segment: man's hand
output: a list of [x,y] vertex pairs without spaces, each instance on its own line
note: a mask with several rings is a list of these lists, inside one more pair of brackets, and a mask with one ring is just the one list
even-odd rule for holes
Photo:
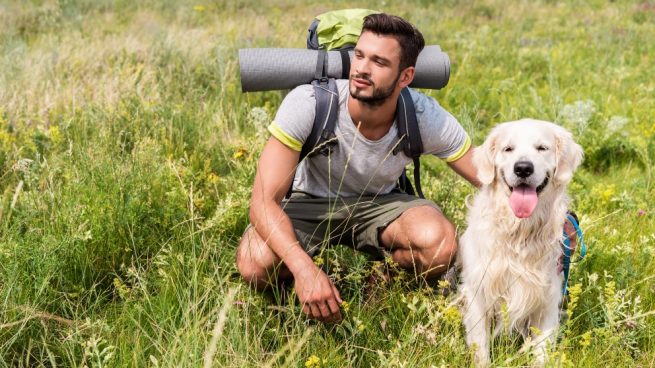
[[322,270],[312,263],[298,272],[294,274],[296,293],[300,302],[303,307],[303,312],[310,318],[319,320],[325,322],[340,322],[342,319],[340,308],[342,301],[339,293],[331,281]]
[[[573,259],[577,245],[577,233],[575,228],[571,222],[567,219],[564,223],[564,231],[567,236],[569,240],[569,245],[570,249],[571,259]],[[558,272],[563,272],[563,268],[564,248],[559,260],[558,265]],[[562,242],[563,249],[566,245]]]

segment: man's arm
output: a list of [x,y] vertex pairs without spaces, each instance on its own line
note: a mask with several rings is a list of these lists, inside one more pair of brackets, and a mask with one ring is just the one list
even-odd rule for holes
[[455,172],[475,186],[480,189],[481,185],[477,177],[477,171],[472,161],[473,153],[475,148],[472,145],[465,154],[457,160],[449,163],[448,164]]
[[299,159],[299,153],[286,146],[275,138],[271,137],[264,148],[259,161],[252,194],[250,210],[250,220],[256,231],[271,249],[283,262],[294,276],[296,292],[306,314],[312,318],[328,321],[337,321],[341,319],[339,306],[341,302],[340,295],[325,273],[318,268],[300,245],[297,239],[290,219],[282,209],[280,205],[292,182],[296,166]]

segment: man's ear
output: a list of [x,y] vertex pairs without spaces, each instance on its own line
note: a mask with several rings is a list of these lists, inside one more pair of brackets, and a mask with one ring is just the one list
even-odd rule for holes
[[401,89],[410,85],[412,82],[414,78],[415,74],[415,67],[411,66],[406,68],[400,72],[400,76],[398,80],[398,83]]
[[497,131],[495,128],[490,134],[482,145],[476,148],[473,154],[473,163],[477,170],[477,179],[484,185],[489,185],[494,181],[496,174],[494,159],[496,152],[496,143],[498,135]]
[[574,142],[572,134],[564,128],[555,125],[556,153],[557,166],[554,178],[556,182],[566,184],[572,179],[573,173],[583,160],[583,150],[578,144]]

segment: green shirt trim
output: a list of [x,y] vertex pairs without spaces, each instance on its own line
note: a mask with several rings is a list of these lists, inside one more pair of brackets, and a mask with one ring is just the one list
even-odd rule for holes
[[454,154],[444,159],[447,162],[452,162],[456,161],[462,157],[469,149],[471,145],[471,140],[469,136],[467,135],[464,143],[462,147]]
[[282,130],[274,120],[268,127],[269,132],[277,139],[286,146],[290,148],[295,151],[300,152],[302,148],[302,143],[296,139],[292,137]]

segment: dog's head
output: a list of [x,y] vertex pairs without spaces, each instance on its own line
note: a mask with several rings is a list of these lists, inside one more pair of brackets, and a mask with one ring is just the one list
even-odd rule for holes
[[516,216],[520,218],[529,217],[537,206],[540,194],[552,187],[564,187],[571,179],[574,171],[582,161],[583,152],[580,146],[574,142],[571,133],[558,125],[548,122],[528,119],[518,121],[503,123],[495,127],[482,145],[475,150],[473,160],[477,170],[478,178],[483,185],[499,184],[506,187],[509,195],[509,203]]

